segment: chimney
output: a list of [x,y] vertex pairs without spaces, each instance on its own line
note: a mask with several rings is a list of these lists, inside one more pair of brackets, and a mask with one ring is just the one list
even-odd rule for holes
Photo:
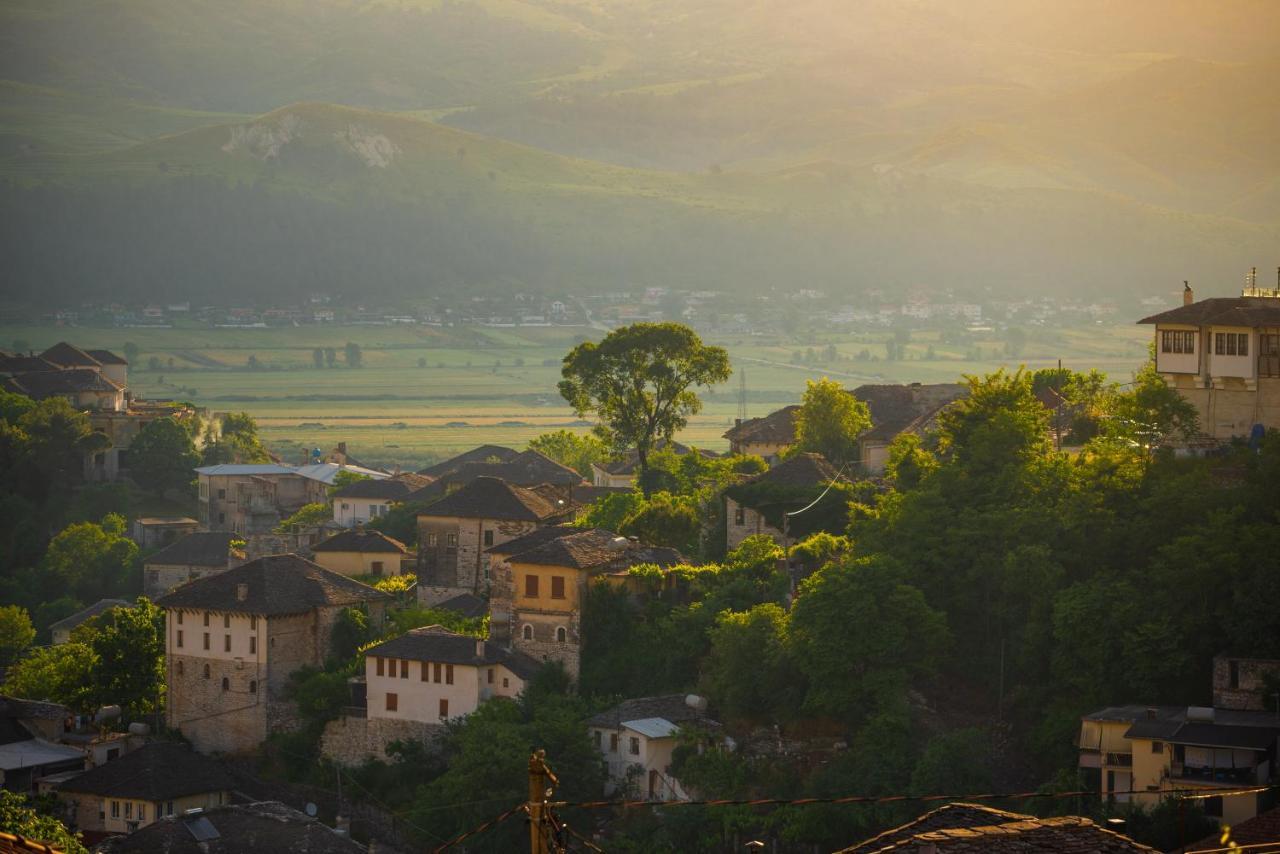
[[239,602],[243,602],[247,601],[248,593],[248,583],[238,583],[236,586],[236,600]]
[[475,641],[476,658],[483,659],[485,655],[485,640],[478,638]]
[[1183,306],[1190,305],[1194,302],[1194,294],[1193,290],[1190,286],[1188,281],[1184,280],[1183,302]]
[[1157,715],[1157,710],[1154,708],[1146,708],[1146,720],[1155,720]]
[[734,422],[734,426],[736,427],[740,427],[742,423],[742,419],[740,418],[736,418],[735,416]]
[[337,443],[337,451],[339,455],[346,456],[347,452],[347,444],[344,440]]

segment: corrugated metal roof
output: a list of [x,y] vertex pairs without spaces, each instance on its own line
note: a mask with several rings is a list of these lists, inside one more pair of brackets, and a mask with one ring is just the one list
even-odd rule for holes
[[637,720],[622,722],[622,726],[650,738],[663,738],[672,736],[679,731],[679,726],[663,718],[645,718]]

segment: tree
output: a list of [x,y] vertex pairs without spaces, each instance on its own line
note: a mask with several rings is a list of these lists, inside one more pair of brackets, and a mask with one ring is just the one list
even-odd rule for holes
[[346,342],[344,349],[344,356],[347,367],[354,368],[362,367],[362,351],[360,345],[354,342]]
[[794,662],[790,660],[786,637],[788,620],[786,611],[777,604],[765,603],[745,612],[726,611],[721,613],[711,634],[711,649],[703,664],[703,684],[719,710],[729,718],[770,723],[785,720],[796,712],[794,698],[803,695],[804,685]]
[[635,537],[647,544],[675,548],[687,555],[696,554],[700,540],[703,518],[697,502],[691,498],[660,492],[644,500],[640,506],[623,519],[617,530],[622,535]]
[[794,659],[809,679],[809,688],[804,705],[812,712],[829,714],[848,721],[901,702],[911,677],[932,674],[948,641],[945,616],[928,606],[921,591],[907,583],[903,571],[885,558],[858,558],[827,566],[806,580],[794,605],[790,625]]
[[138,345],[131,341],[126,341],[123,345],[123,349],[124,357],[131,366],[136,363],[140,353],[140,349]]
[[317,502],[303,505],[295,514],[280,522],[275,529],[280,533],[284,533],[296,528],[318,527],[332,519],[332,509],[329,504],[322,502]]
[[324,368],[325,364],[324,349],[316,347],[312,352],[313,366],[318,369]]
[[136,589],[139,579],[134,577],[135,562],[138,555],[138,546],[125,536],[125,519],[117,514],[107,514],[100,524],[85,522],[70,525],[53,538],[44,557],[41,576],[48,592],[61,591],[69,592],[83,602],[90,602],[111,595],[117,595],[131,588]]
[[917,795],[948,793],[958,794],[990,791],[993,781],[991,766],[993,760],[990,735],[975,727],[969,727],[937,735],[929,741],[912,774],[911,789]]
[[1021,369],[1011,374],[1002,369],[983,378],[967,376],[968,394],[939,413],[939,455],[954,460],[966,473],[995,475],[1047,454],[1051,447],[1048,430],[1049,413],[1032,392],[1032,375]]
[[120,704],[128,716],[134,717],[154,711],[159,708],[164,689],[165,612],[140,596],[134,606],[114,608],[74,630],[71,641],[86,644],[92,651],[97,664],[93,676],[97,704]]
[[269,455],[259,439],[256,422],[247,412],[225,413],[220,420],[220,436],[216,442],[206,442],[202,459],[203,464],[208,465],[223,462],[252,463],[260,463],[269,461]]
[[99,696],[95,687],[95,672],[100,663],[91,647],[78,641],[58,645],[34,648],[7,671],[4,691],[6,695],[27,699],[59,703],[78,713],[94,712]]
[[324,348],[324,357],[325,365],[330,368],[334,367],[336,363],[336,350],[333,348]]
[[578,345],[564,358],[559,391],[581,417],[593,412],[599,420],[596,433],[618,454],[634,447],[637,454],[638,472],[642,485],[646,479],[650,454],[658,440],[670,440],[674,433],[686,426],[689,416],[701,410],[701,401],[691,387],[725,381],[731,373],[727,353],[723,348],[705,345],[691,328],[677,323],[640,323],[614,330],[598,344],[588,341]]
[[189,492],[195,477],[194,468],[200,464],[200,458],[188,430],[172,418],[161,418],[147,424],[131,442],[129,450],[130,473],[134,481],[145,488],[162,495],[169,490]]
[[72,832],[54,817],[37,812],[23,795],[13,791],[0,789],[0,828],[29,840],[41,842],[65,854],[88,854],[88,850],[82,845],[80,834]]
[[801,405],[795,416],[796,443],[795,449],[800,452],[811,452],[820,454],[837,467],[854,464],[859,461],[858,437],[872,426],[868,406],[850,394],[837,382],[824,377],[817,381],[808,381]]
[[25,651],[35,639],[36,633],[27,610],[16,605],[0,606],[0,669],[7,667]]
[[1148,447],[1159,445],[1166,439],[1175,437],[1189,439],[1199,431],[1199,419],[1196,407],[1176,390],[1168,385],[1157,371],[1152,359],[1137,373],[1129,390],[1116,394],[1109,402],[1110,417],[1104,422],[1104,434],[1118,437]]
[[590,434],[579,434],[566,429],[561,429],[556,431],[542,434],[529,441],[528,448],[539,452],[561,464],[573,469],[589,480],[592,476],[592,463],[604,463],[608,458],[608,449],[598,437]]
[[[110,444],[106,436],[93,430],[86,414],[76,411],[64,398],[50,398],[39,402],[18,418],[17,426],[27,438],[21,453],[38,474],[40,482],[32,491],[44,495],[62,495],[82,479],[84,455],[106,449]],[[30,494],[26,488],[22,492]]]

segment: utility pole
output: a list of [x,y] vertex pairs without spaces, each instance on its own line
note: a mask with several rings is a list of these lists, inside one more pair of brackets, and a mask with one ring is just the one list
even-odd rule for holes
[[546,823],[550,812],[546,804],[552,788],[558,784],[558,779],[547,765],[545,759],[545,750],[539,749],[529,756],[528,775],[529,796],[527,807],[529,816],[530,846],[531,854],[553,854],[547,843]]

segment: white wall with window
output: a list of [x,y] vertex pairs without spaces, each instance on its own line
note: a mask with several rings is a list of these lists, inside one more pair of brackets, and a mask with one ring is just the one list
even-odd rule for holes
[[1156,332],[1156,356],[1157,370],[1162,373],[1175,373],[1196,374],[1200,373],[1200,337],[1198,328],[1190,326],[1158,326]]
[[1210,327],[1208,336],[1209,348],[1208,359],[1210,375],[1214,377],[1234,377],[1250,379],[1255,377],[1256,355],[1254,351],[1252,330],[1245,328]]

